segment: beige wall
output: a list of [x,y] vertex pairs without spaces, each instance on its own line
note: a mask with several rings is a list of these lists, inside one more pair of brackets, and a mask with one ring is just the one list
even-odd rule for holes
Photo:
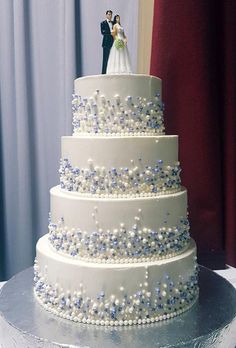
[[151,47],[152,39],[153,14],[154,4],[154,0],[139,0],[139,15],[138,46],[138,62],[137,73],[149,74],[150,72]]

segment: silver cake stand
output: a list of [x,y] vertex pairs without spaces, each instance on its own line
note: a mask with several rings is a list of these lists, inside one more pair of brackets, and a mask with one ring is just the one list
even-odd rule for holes
[[105,327],[74,323],[57,317],[44,310],[35,300],[33,292],[33,269],[29,268],[15,276],[4,285],[0,294],[0,348],[62,347],[93,348],[148,348],[171,347],[213,347],[232,348],[236,347],[236,291],[230,283],[210,270],[200,266],[200,296],[198,302],[187,312],[180,316],[168,321],[148,325],[125,327]]

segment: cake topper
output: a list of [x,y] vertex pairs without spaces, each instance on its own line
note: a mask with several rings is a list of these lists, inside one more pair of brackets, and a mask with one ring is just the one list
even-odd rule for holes
[[107,19],[101,23],[101,32],[103,36],[103,40],[102,44],[103,48],[103,57],[102,74],[124,74],[131,73],[131,66],[128,48],[127,45],[127,37],[124,32],[124,29],[121,25],[120,19],[120,15],[115,15],[113,21],[111,21],[112,15],[112,11],[108,10],[106,13]]

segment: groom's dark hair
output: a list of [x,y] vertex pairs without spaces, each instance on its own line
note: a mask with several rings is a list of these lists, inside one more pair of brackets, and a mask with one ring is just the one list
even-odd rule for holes
[[106,16],[108,13],[111,13],[111,16],[113,12],[111,11],[113,10],[107,10],[106,12]]

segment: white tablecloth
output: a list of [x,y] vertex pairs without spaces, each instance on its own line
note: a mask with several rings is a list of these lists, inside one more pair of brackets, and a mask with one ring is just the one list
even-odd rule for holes
[[[236,289],[236,268],[230,267],[230,265],[227,269],[221,270],[216,270],[215,272],[229,281]],[[0,282],[0,289],[3,285],[7,282]]]

